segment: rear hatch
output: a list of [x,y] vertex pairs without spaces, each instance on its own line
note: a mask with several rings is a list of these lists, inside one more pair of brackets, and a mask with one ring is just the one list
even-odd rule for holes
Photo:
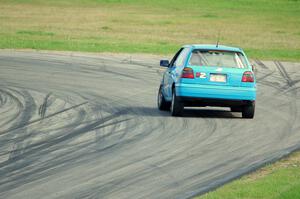
[[[191,76],[187,76],[187,78],[181,78],[181,83],[186,83],[206,85],[215,85],[235,87],[249,87],[253,86],[254,81],[252,78],[252,82],[246,82],[246,83],[242,81],[244,72],[248,71],[251,73],[250,75],[251,77],[253,73],[249,71],[248,63],[246,58],[242,52],[215,49],[213,50],[194,49],[192,52],[187,64],[187,67],[184,68],[183,73],[187,73]],[[190,74],[193,73],[194,75]]]
[[190,83],[194,84],[211,85],[229,86],[236,87],[243,86],[242,79],[243,73],[248,70],[245,69],[237,68],[220,67],[206,66],[189,66],[189,68],[192,68],[194,73],[194,79],[182,78],[181,81],[183,83]]

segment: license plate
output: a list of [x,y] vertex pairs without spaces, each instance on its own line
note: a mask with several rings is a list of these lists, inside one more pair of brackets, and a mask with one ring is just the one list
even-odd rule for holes
[[215,82],[226,82],[227,76],[223,74],[210,74],[210,81]]

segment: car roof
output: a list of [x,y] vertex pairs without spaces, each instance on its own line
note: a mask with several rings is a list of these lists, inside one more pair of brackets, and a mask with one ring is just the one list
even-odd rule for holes
[[241,48],[229,46],[221,45],[216,46],[218,45],[206,44],[189,44],[191,45],[186,45],[182,47],[188,47],[193,49],[197,49],[214,50],[221,50],[228,51],[243,52],[243,50]]

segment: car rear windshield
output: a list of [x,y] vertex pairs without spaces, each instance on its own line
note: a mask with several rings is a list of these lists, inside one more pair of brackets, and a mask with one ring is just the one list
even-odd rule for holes
[[247,66],[245,58],[243,54],[239,52],[231,51],[211,50],[194,50],[189,60],[189,65],[192,66],[215,66],[219,67],[240,68],[246,68]]

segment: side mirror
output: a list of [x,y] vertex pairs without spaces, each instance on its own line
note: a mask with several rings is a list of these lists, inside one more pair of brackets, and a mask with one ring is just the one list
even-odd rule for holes
[[169,65],[169,61],[167,60],[160,60],[160,66],[164,67],[168,67]]

